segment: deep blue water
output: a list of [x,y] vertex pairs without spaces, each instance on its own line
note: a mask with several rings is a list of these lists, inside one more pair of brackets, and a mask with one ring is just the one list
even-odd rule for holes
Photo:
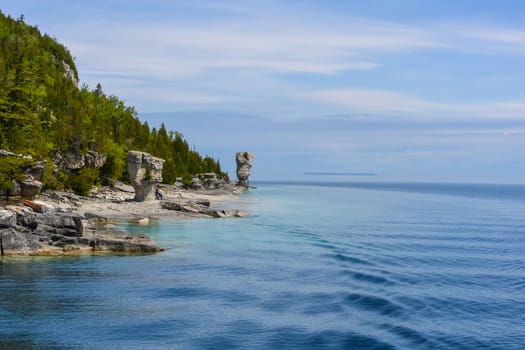
[[242,206],[253,213],[254,217],[239,219],[164,220],[146,228],[127,225],[121,226],[132,231],[146,231],[161,245],[170,249],[160,254],[144,256],[41,258],[0,258],[0,349],[316,349],[525,349],[525,186],[370,184],[265,184],[240,198],[233,206]]

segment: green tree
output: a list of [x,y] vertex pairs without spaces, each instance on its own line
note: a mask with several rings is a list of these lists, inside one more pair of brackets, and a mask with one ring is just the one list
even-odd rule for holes
[[[101,179],[125,179],[127,175],[126,160],[128,150],[141,150],[166,160],[163,175],[165,182],[171,183],[178,177],[191,178],[192,174],[212,171],[221,174],[219,162],[207,156],[203,157],[189,146],[182,133],[167,130],[164,124],[157,129],[138,119],[136,111],[114,95],[106,95],[100,83],[92,90],[86,85],[78,86],[78,73],[72,56],[67,48],[46,34],[42,34],[36,26],[27,25],[22,16],[16,20],[0,12],[0,147],[17,153],[30,154],[39,159],[47,159],[50,166],[52,155],[57,151],[64,152],[82,153],[93,150],[107,155],[107,162],[102,169],[84,169],[76,173],[57,172],[50,168],[46,172],[47,177],[57,176],[54,180],[48,179],[45,183],[46,188],[70,188],[82,193],[87,193],[93,184],[98,184]],[[10,165],[0,172],[0,182],[6,187],[12,184],[13,169]]]

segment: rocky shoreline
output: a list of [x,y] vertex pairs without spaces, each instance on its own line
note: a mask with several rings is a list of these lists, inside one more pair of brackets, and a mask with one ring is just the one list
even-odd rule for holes
[[232,186],[228,189],[191,191],[169,186],[162,186],[166,197],[162,200],[134,201],[135,194],[133,188],[124,184],[118,183],[111,188],[103,187],[88,197],[78,196],[72,193],[51,191],[43,193],[34,200],[16,204],[0,203],[0,255],[5,256],[60,256],[90,254],[148,254],[162,251],[151,238],[144,234],[133,234],[112,230],[112,223],[126,221],[146,225],[152,220],[164,218],[221,218],[250,216],[247,212],[240,210],[222,209],[220,204],[230,202],[236,194],[241,193],[244,189]]
[[[49,256],[113,253],[122,254],[142,254],[158,252],[164,250],[155,244],[151,238],[144,234],[134,235],[124,232],[108,230],[112,221],[129,221],[145,225],[152,220],[168,217],[191,218],[189,217],[214,218],[245,217],[250,215],[242,210],[221,208],[213,204],[231,199],[233,195],[246,191],[249,187],[248,179],[253,158],[248,152],[240,152],[236,154],[238,183],[234,185],[230,183],[229,178],[219,180],[214,173],[196,174],[189,186],[177,181],[175,185],[159,187],[162,178],[163,160],[141,151],[128,151],[127,167],[131,186],[123,183],[113,183],[112,187],[93,188],[90,196],[79,196],[72,193],[52,191],[41,193],[45,164],[41,162],[32,164],[32,158],[5,151],[1,151],[0,156],[20,164],[23,180],[20,184],[13,179],[11,189],[3,192],[4,198],[18,199],[15,203],[0,203],[0,256]],[[95,167],[102,166],[106,158],[93,152],[79,157],[60,158],[71,168],[73,163],[80,167],[87,163]]]

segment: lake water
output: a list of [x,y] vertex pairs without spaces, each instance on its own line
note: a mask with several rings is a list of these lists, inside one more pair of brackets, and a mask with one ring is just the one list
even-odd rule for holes
[[241,197],[233,206],[245,208],[255,214],[250,218],[218,219],[163,220],[146,228],[127,225],[120,227],[136,232],[146,232],[168,250],[160,254],[141,256],[42,258],[0,258],[0,349],[318,349],[523,349],[525,345],[525,186],[380,184],[290,184],[260,183],[256,189]]

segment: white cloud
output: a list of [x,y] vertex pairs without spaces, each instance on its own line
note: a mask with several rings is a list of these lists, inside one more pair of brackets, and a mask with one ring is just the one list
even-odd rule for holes
[[102,19],[95,23],[90,20],[65,30],[67,44],[79,59],[80,66],[87,70],[104,70],[114,72],[125,72],[129,75],[163,77],[174,79],[201,74],[211,69],[247,68],[268,70],[272,73],[289,72],[303,72],[331,74],[347,70],[368,70],[380,67],[381,63],[366,54],[370,52],[395,52],[434,48],[442,45],[432,33],[423,29],[392,23],[352,18],[335,18],[313,23],[309,22],[308,15],[302,18],[289,13],[280,14],[278,18],[268,18],[270,14],[261,13],[259,17],[252,11],[251,17],[246,15],[230,18],[226,21],[211,20],[204,23],[178,23],[176,19],[170,23],[141,22],[112,19]]
[[[525,43],[525,31],[521,30],[479,25],[468,26],[455,24],[409,25],[341,15],[330,15],[316,14],[316,21],[313,14],[306,11],[299,12],[286,9],[279,13],[269,10],[259,10],[245,4],[244,11],[235,11],[229,6],[223,7],[232,13],[226,20],[211,19],[207,21],[179,22],[177,16],[171,21],[112,19],[101,18],[96,23],[90,19],[64,29],[67,42],[79,60],[80,65],[87,70],[102,70],[138,76],[151,76],[159,78],[180,79],[201,74],[214,69],[246,68],[266,70],[271,73],[298,72],[333,74],[349,70],[372,70],[383,66],[382,57],[384,53],[409,53],[420,50],[443,50],[465,52],[491,53],[503,50],[514,52],[525,50],[515,45]],[[207,3],[196,7],[214,9],[216,5]]]
[[[183,8],[192,8],[208,15],[194,18],[174,13],[174,18],[167,20],[147,16],[131,20],[125,16],[110,18],[101,17],[95,21],[90,18],[63,29],[61,36],[76,57],[81,75],[88,74],[93,81],[100,80],[105,85],[121,86],[115,90],[116,94],[141,106],[151,105],[150,111],[162,102],[164,111],[171,106],[214,103],[218,107],[238,108],[244,112],[265,114],[271,117],[302,117],[306,115],[353,112],[432,120],[462,118],[466,119],[483,118],[523,120],[525,104],[518,101],[507,101],[480,103],[443,103],[394,91],[380,90],[381,82],[376,76],[374,83],[378,88],[361,89],[358,82],[350,89],[328,89],[310,92],[306,86],[277,78],[282,73],[314,73],[331,77],[354,71],[364,73],[389,69],[392,62],[385,56],[409,55],[415,52],[476,53],[517,52],[525,41],[525,31],[485,25],[465,25],[438,23],[412,25],[354,17],[347,14],[316,13],[304,7],[292,9],[283,4],[270,3],[257,8],[248,2],[227,2],[219,4],[205,1],[194,5],[184,3]],[[145,83],[129,86],[118,77],[134,78],[141,80],[153,79],[178,85],[169,87]],[[426,72],[419,67],[417,74],[420,81],[428,81],[424,73],[436,80],[436,74],[432,69],[433,61]],[[397,79],[405,79],[412,72],[408,70],[398,73]],[[219,11],[222,16],[214,16],[215,11]]]
[[525,44],[525,30],[521,30],[499,27],[491,27],[489,26],[485,27],[479,26],[481,27],[467,28],[463,28],[463,34],[468,37],[475,39],[492,42],[502,43],[509,44]]
[[413,96],[385,90],[355,89],[335,89],[310,92],[310,97],[324,103],[341,107],[341,113],[362,113],[400,118],[416,119],[420,121],[446,121],[496,119],[494,120],[525,120],[525,103],[517,102],[456,103],[451,103],[430,101]]

